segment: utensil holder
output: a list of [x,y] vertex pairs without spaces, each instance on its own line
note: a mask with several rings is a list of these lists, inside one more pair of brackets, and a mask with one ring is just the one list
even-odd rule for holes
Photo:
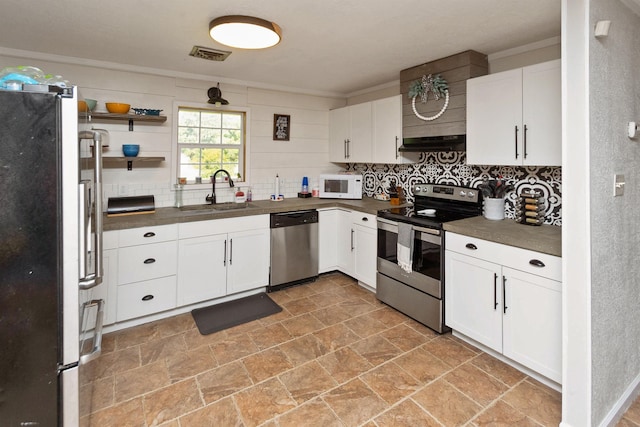
[[491,220],[504,220],[505,198],[484,198],[483,202],[484,206],[483,213],[485,218]]

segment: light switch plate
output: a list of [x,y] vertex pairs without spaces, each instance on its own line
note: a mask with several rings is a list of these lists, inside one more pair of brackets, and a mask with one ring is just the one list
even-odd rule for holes
[[625,180],[624,175],[620,174],[615,174],[614,177],[614,197],[618,196],[622,196],[624,193]]

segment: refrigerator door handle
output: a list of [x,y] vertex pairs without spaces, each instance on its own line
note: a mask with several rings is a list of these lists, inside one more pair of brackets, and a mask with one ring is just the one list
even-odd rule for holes
[[[85,233],[80,239],[81,261],[80,272],[81,272],[79,284],[80,289],[90,289],[102,283],[103,273],[103,242],[102,238],[103,228],[103,224],[102,213],[103,209],[102,192],[102,136],[100,132],[94,131],[89,132],[85,131],[80,133],[79,138],[85,140],[89,136],[93,137],[95,162],[94,167],[94,179],[93,210],[91,210],[91,197],[89,187],[86,182],[81,183],[81,201],[80,199],[81,210],[80,214],[83,219],[83,233]],[[87,274],[87,264],[89,260],[91,250],[88,240],[91,235],[91,221],[92,215],[95,223],[94,238],[94,273]]]
[[81,364],[85,364],[98,357],[101,353],[101,346],[103,331],[103,320],[104,314],[103,310],[104,306],[104,300],[101,299],[97,300],[93,300],[83,303],[82,312],[84,315],[85,310],[90,307],[95,305],[97,306],[95,326],[94,328],[93,347],[90,353],[85,354],[81,354],[79,362]]

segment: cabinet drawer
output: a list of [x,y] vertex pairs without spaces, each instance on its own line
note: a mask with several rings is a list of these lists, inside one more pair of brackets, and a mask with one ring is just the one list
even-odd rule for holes
[[122,321],[155,313],[175,308],[176,304],[176,276],[171,276],[158,279],[117,286],[117,321]]
[[123,247],[148,244],[176,240],[178,235],[178,228],[177,224],[171,224],[169,225],[144,227],[119,231],[119,246]]
[[509,251],[505,258],[505,266],[515,269],[560,282],[562,279],[562,262],[560,257],[550,255],[524,249],[507,247]]
[[562,265],[561,258],[554,256],[533,251],[462,235],[454,233],[446,232],[446,249],[452,251],[477,258],[536,275],[558,281],[562,281]]
[[445,237],[445,241],[446,249],[452,251],[499,264],[503,264],[502,255],[502,248],[504,245],[476,238],[449,232],[446,232]]
[[358,224],[365,227],[374,229],[378,228],[377,227],[376,219],[377,221],[376,215],[374,215],[357,211],[351,211],[351,219],[353,224]]
[[166,242],[149,245],[127,247],[119,249],[118,254],[119,265],[118,284],[122,284],[157,278],[176,274],[177,266],[177,241]]

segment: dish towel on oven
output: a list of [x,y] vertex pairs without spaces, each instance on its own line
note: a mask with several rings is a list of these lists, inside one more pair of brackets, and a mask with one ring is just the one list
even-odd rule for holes
[[413,236],[413,230],[410,224],[399,222],[398,227],[397,254],[398,265],[407,273],[412,273],[412,268]]

